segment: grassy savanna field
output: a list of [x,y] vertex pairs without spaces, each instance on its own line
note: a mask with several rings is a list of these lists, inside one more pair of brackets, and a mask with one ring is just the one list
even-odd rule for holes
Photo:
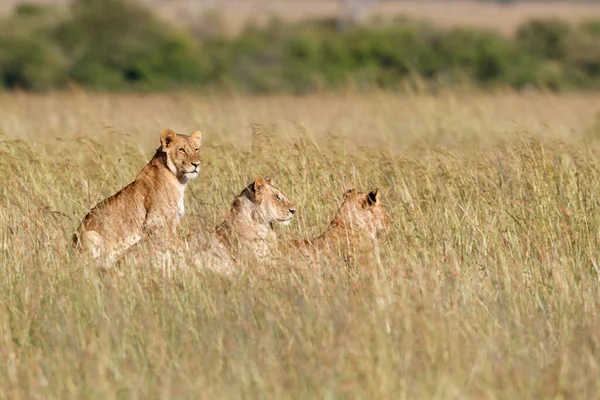
[[[200,97],[192,95],[4,94],[0,103],[0,398],[371,398],[444,399],[593,398],[597,395],[600,352],[599,285],[600,259],[600,124],[599,95],[489,94],[396,95],[382,92],[366,94],[330,94],[301,97]],[[180,269],[167,273],[152,267],[152,259],[122,267],[122,274],[102,273],[79,262],[68,245],[70,236],[91,205],[129,183],[159,147],[158,133],[167,126],[183,134],[200,127],[206,137],[201,152],[204,165],[199,177],[189,185],[182,230],[209,229],[222,220],[234,195],[259,175],[272,175],[298,207],[298,214],[290,226],[276,228],[281,239],[311,236],[323,231],[347,188],[379,188],[394,222],[391,233],[378,241],[381,258],[352,269],[333,264],[310,270],[304,261],[287,260],[272,268],[248,265],[243,274],[228,279],[203,271]]]

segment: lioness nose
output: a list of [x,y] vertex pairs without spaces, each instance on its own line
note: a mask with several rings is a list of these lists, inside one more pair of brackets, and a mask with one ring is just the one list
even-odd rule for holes
[[289,210],[291,214],[294,214],[296,211],[296,209],[294,208],[290,208]]
[[191,163],[195,168],[196,166],[196,168],[200,166],[201,162],[199,161],[192,161]]

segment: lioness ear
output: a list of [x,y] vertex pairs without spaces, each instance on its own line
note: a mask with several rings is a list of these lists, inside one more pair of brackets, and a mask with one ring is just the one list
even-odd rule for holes
[[265,181],[269,184],[273,186],[275,186],[275,179],[269,176],[267,176],[266,178],[265,176]]
[[253,188],[254,193],[260,193],[264,188],[267,184],[266,180],[264,178],[260,177],[261,178],[258,178],[254,181]]
[[378,195],[379,191],[378,188],[375,188],[369,193],[367,198],[368,200],[369,205],[374,205],[378,203]]
[[190,139],[199,147],[201,146],[202,138],[202,134],[200,130],[196,130],[190,134]]
[[357,189],[353,188],[348,190],[344,193],[344,199],[347,199],[348,197],[356,192],[356,190]]
[[173,130],[169,129],[164,129],[161,133],[160,137],[161,143],[163,150],[167,148],[176,138],[176,134]]

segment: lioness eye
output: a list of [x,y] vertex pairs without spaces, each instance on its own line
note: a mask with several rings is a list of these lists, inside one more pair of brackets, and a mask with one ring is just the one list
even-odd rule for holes
[[283,197],[279,194],[278,193],[276,197],[278,201],[282,201],[283,199]]
[[196,154],[199,150],[199,148],[196,148],[195,151]]
[[185,149],[181,148],[180,147],[179,152],[180,152],[184,154],[186,154],[186,153]]

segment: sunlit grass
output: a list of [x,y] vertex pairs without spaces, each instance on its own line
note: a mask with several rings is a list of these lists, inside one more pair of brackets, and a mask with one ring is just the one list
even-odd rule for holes
[[[0,104],[0,398],[239,398],[243,397],[310,398],[594,398],[600,389],[597,382],[600,341],[598,273],[599,269],[600,183],[598,97],[589,95],[483,95],[397,96],[385,93],[261,98],[202,98],[190,96],[105,96],[80,93],[42,96],[4,95]],[[321,271],[288,262],[225,279],[209,272],[180,270],[168,275],[152,267],[152,260],[123,268],[122,275],[101,273],[78,262],[69,246],[71,234],[90,206],[129,183],[157,148],[159,131],[167,126],[185,134],[200,127],[206,136],[202,151],[204,170],[189,186],[182,230],[209,229],[221,221],[234,195],[259,175],[271,175],[298,206],[298,215],[289,227],[277,227],[281,239],[313,236],[325,229],[347,188],[380,189],[395,226],[380,243],[382,261],[352,269],[325,266]]]

